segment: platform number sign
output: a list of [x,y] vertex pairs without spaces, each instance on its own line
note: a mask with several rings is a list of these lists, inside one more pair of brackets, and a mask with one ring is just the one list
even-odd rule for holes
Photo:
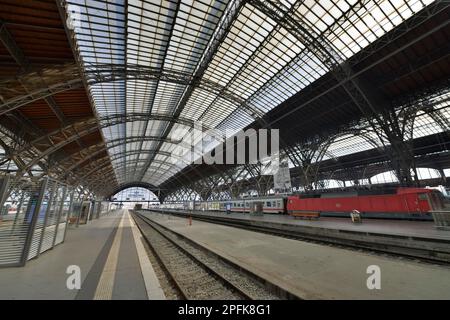
[[367,267],[366,273],[371,275],[367,278],[366,284],[368,289],[370,290],[377,289],[381,289],[381,270],[379,266],[375,265],[371,265]]
[[81,289],[81,270],[79,266],[75,265],[69,265],[66,270],[66,274],[68,274],[69,275],[66,281],[66,285],[67,289],[72,290],[77,289],[77,290]]

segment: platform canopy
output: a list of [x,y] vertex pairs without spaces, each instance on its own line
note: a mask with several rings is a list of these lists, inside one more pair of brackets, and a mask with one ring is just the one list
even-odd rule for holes
[[[403,172],[423,150],[407,155],[410,159],[401,159],[406,145],[420,146],[423,141],[445,140],[450,127],[449,96],[449,2],[441,0],[341,0],[306,1],[244,0],[155,1],[121,0],[3,0],[0,12],[0,171],[14,176],[13,188],[21,189],[21,184],[48,176],[79,188],[81,193],[110,196],[127,186],[142,186],[166,192],[202,179],[207,186],[214,174],[225,182],[234,166],[192,164],[192,145],[181,140],[196,128],[235,132],[241,129],[266,127],[279,130],[283,155],[289,157],[289,167],[303,170],[302,154],[310,152],[306,163],[328,161],[328,168],[336,168],[340,158],[352,159],[359,163],[374,162],[376,158],[360,159],[380,147],[388,151],[394,141],[401,141],[400,148],[395,144],[382,160],[394,170]],[[219,139],[203,142],[197,134],[191,143],[204,149],[200,152],[194,151],[195,159],[220,143]],[[445,152],[446,145],[440,142],[434,153]],[[395,162],[400,158],[406,168],[396,168]],[[448,168],[439,161],[439,170]]]
[[[92,1],[68,0],[65,8],[68,15],[74,22],[74,43],[96,113],[99,118],[112,115],[129,116],[136,114],[145,115],[137,121],[126,122],[104,128],[102,132],[107,145],[111,145],[109,152],[119,184],[142,180],[157,186],[185,167],[172,155],[176,148],[182,148],[172,138],[177,129],[191,127],[191,122],[202,122],[205,127],[238,130],[245,127],[328,72],[330,67],[320,61],[312,50],[281,23],[263,11],[266,6],[273,5],[300,21],[313,38],[321,38],[344,60],[349,58],[431,3],[431,0],[365,1],[350,0],[330,1],[175,1]],[[117,144],[119,138],[123,143]]]

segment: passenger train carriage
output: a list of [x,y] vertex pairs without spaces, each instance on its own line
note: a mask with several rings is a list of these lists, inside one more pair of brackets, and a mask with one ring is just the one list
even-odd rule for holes
[[413,219],[422,220],[431,220],[431,210],[443,208],[444,198],[441,192],[437,190],[421,188],[394,188],[396,189],[372,190],[360,190],[352,192],[336,192],[309,194],[302,194],[286,196],[275,196],[234,199],[226,201],[190,201],[181,203],[166,203],[159,206],[162,208],[184,210],[209,211],[226,211],[226,204],[230,203],[232,212],[249,213],[253,202],[262,202],[263,213],[282,214],[288,214],[293,216],[309,218],[322,216],[349,217],[350,212],[356,210],[360,212],[362,217],[369,218]]
[[250,198],[239,200],[230,200],[231,206],[231,212],[250,212],[250,209],[253,202],[262,202],[262,209],[264,213],[269,213],[280,214],[285,213],[285,208],[286,198],[281,196],[276,196],[272,197],[268,197]]
[[267,197],[246,198],[240,199],[234,199],[226,201],[196,201],[195,206],[196,210],[205,211],[226,211],[226,205],[228,202],[231,206],[231,212],[250,212],[250,209],[253,202],[262,202],[263,213],[270,213],[281,214],[286,212],[285,205],[286,197],[280,196],[269,196]]

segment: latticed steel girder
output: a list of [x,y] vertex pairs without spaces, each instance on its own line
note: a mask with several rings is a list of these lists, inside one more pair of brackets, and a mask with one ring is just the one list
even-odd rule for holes
[[117,180],[114,174],[115,170],[113,166],[112,166],[110,162],[106,162],[103,158],[98,161],[94,161],[89,167],[86,173],[86,170],[80,175],[75,177],[75,183],[79,184],[85,182],[92,183],[92,181],[96,181],[98,179],[104,179],[110,176],[108,175],[113,175],[115,180]]
[[17,45],[13,37],[9,31],[8,31],[4,22],[0,20],[0,41],[9,52],[16,62],[20,65],[28,65],[28,62],[25,56],[22,51]]
[[[418,112],[422,111],[432,118],[436,123],[442,130],[444,132],[450,131],[450,121],[443,113],[442,115],[441,109],[436,108],[429,99],[421,101],[413,102],[404,106],[398,113],[398,118],[402,120],[403,124],[403,132],[404,130],[406,135],[412,138],[413,129],[414,122]],[[445,99],[436,101],[440,104],[450,100],[450,98]]]
[[[447,0],[437,0],[432,3],[427,5],[424,9],[414,13],[414,14],[407,19],[404,20],[393,29],[386,33],[368,46],[362,48],[359,54],[352,57],[352,61],[356,64],[363,60],[368,54],[377,52],[386,46],[390,45],[403,35],[417,27],[420,24],[434,17],[435,15],[448,9],[450,2]],[[351,15],[371,1],[366,0],[360,0],[353,5],[356,7],[348,11]],[[414,41],[419,41],[422,37],[415,38]],[[403,46],[399,46],[397,50],[403,50]],[[348,21],[348,16],[341,17],[344,18]],[[383,59],[389,58],[386,55]],[[447,26],[448,21],[444,22]],[[340,23],[334,25],[340,26]],[[443,27],[441,25],[437,28]]]
[[318,180],[339,180],[343,181],[350,180],[361,180],[368,179],[374,175],[382,173],[391,171],[392,167],[387,160],[383,162],[374,163],[368,166],[362,166],[347,168],[340,168],[330,171],[323,171],[319,172]]
[[[72,155],[67,157],[63,160],[59,162],[57,168],[56,166],[54,170],[58,172],[58,175],[64,179],[66,179],[70,176],[76,180],[75,176],[73,171],[84,163],[102,153],[123,143],[123,141],[132,141],[136,142],[140,141],[141,137],[135,137],[135,139],[130,139],[134,137],[129,137],[125,139],[118,139],[113,143],[108,143],[108,146],[106,146],[102,143],[89,147],[85,150],[80,151],[76,155]],[[150,150],[136,150],[128,151],[123,154],[114,155],[109,159],[114,160],[117,158],[139,154],[149,154],[157,151],[151,148]],[[171,157],[181,160],[184,160],[177,155],[173,155],[172,153],[163,151],[159,151],[159,154],[164,156]]]
[[[20,147],[19,149],[11,151],[11,157],[18,156],[27,153],[33,152],[31,158],[33,160],[26,164],[25,170],[30,168],[35,165],[43,158],[51,154],[65,146],[87,135],[95,132],[103,128],[127,122],[142,121],[142,119],[151,120],[156,120],[180,123],[187,126],[193,126],[194,124],[192,120],[181,118],[175,119],[168,115],[154,114],[146,115],[140,113],[126,115],[118,114],[100,118],[100,124],[96,118],[91,118],[81,121],[75,123],[54,131],[44,136],[38,138]],[[176,144],[183,144],[187,148],[191,147],[181,140],[165,139],[158,137],[140,136],[142,137],[134,137],[128,141],[158,141]],[[112,145],[117,141],[111,140]],[[128,140],[122,139],[125,144]]]
[[328,136],[317,136],[293,146],[288,147],[288,152],[287,154],[298,170],[299,174],[297,178],[305,188],[311,189],[318,184],[317,183],[321,174],[320,170],[321,164],[325,155],[328,155],[330,159],[335,159],[335,156],[329,152],[329,147],[338,139],[350,135],[361,137],[375,149],[376,149],[382,146],[382,142],[377,140],[374,130],[367,126],[367,123],[362,122],[353,125],[349,128],[343,128]]
[[[125,158],[126,157],[130,155],[128,154],[118,154],[110,157],[109,155],[98,159],[90,163],[82,168],[82,175],[80,179],[79,177],[79,180],[83,180],[88,176],[93,173],[97,170],[101,170],[101,169],[110,165],[114,166],[115,165],[119,165],[123,162],[126,162],[126,160],[117,162],[118,163],[111,164],[111,161],[113,161]],[[164,164],[167,162],[163,162],[165,161],[155,159],[155,163]]]
[[14,153],[19,154],[24,150],[34,147],[47,146],[54,143],[50,142],[54,139],[58,141],[60,138],[72,142],[77,139],[94,131],[127,122],[144,121],[158,121],[175,122],[186,126],[193,127],[194,125],[194,121],[184,118],[179,118],[175,119],[169,115],[162,114],[127,113],[129,114],[112,114],[98,118],[90,118],[83,120],[77,122],[56,130],[44,136],[38,138],[25,145],[18,150],[14,151]]
[[[90,146],[74,154],[69,155],[62,160],[58,162],[58,166],[60,166],[61,170],[65,172],[64,176],[66,177],[74,170],[80,166],[84,163],[111,149],[116,147],[121,144],[127,139],[120,139],[113,144],[109,143],[106,146],[103,142],[95,145]],[[124,153],[126,155],[134,155],[143,153],[146,154],[152,153],[157,151],[154,149],[150,149],[146,150],[131,150]],[[159,154],[169,157],[173,155],[169,152],[160,151]],[[111,156],[111,160],[115,159],[115,156]]]
[[[364,84],[361,87],[361,80],[356,78],[361,74],[380,62],[379,60],[354,73],[347,61],[333,47],[326,38],[318,35],[306,24],[301,22],[305,21],[296,8],[302,4],[301,0],[294,5],[294,10],[291,10],[278,1],[247,0],[253,5],[269,17],[280,24],[291,33],[309,49],[332,73],[338,81],[338,86],[342,86],[355,104],[366,118],[370,122],[376,121],[382,123],[382,119],[379,118],[378,113],[381,107],[371,99],[377,94],[370,91],[370,84]],[[399,24],[394,30],[394,32],[390,32],[362,51],[370,50],[374,52],[384,46],[390,43],[413,28],[431,18],[436,14],[447,9],[450,5],[447,1],[439,0],[417,13],[408,19]],[[430,33],[442,28],[448,25],[448,21],[439,25],[428,33],[414,39],[410,42],[395,50],[382,58],[382,60],[387,59],[402,50],[406,47],[422,39]],[[357,62],[352,58],[353,63]],[[290,112],[283,116],[288,116]],[[369,99],[368,92],[371,96]]]
[[168,69],[153,68],[148,66],[128,64],[84,64],[85,69],[84,73],[87,82],[90,86],[100,83],[128,80],[161,81],[180,84],[204,90],[210,93],[218,95],[224,99],[229,101],[246,110],[254,118],[258,110],[246,105],[245,100],[231,91],[225,86],[210,80],[201,78],[197,75]]
[[[194,180],[190,177],[189,173],[185,173],[182,169],[180,172],[181,176],[173,176],[174,182],[172,182],[173,187],[167,187],[164,189],[170,190],[175,189],[186,184],[192,185],[191,184],[195,183],[196,180]],[[202,178],[200,179],[203,179],[207,177],[201,170],[198,170],[195,166],[191,168],[196,174],[198,176]],[[158,172],[156,171],[152,172],[150,172],[152,176],[148,177],[145,175],[141,181],[150,181],[150,180],[153,176],[154,172]],[[157,178],[161,177],[162,175],[160,174]],[[217,170],[214,166],[217,172],[221,171]]]
[[[278,23],[292,34],[328,68],[332,72],[348,93],[349,95],[365,116],[376,117],[377,113],[375,108],[358,85],[351,69],[346,63],[343,57],[335,51],[335,50],[327,41],[318,35],[306,24],[302,23],[302,19],[297,16],[295,7],[290,9],[280,2],[274,1],[247,0],[247,2],[251,4],[270,18]],[[147,165],[149,166],[152,159],[149,159]]]
[[359,85],[353,74],[352,70],[342,55],[337,52],[327,40],[319,35],[309,26],[296,14],[295,10],[291,10],[279,1],[275,1],[267,0],[263,1],[259,0],[249,0],[250,3],[269,17],[281,25],[293,35],[330,70],[341,84],[357,107],[359,108],[363,115],[370,119],[378,117],[378,113],[375,107]]
[[446,117],[444,116],[440,110],[437,110],[432,107],[429,109],[424,111],[441,127],[441,129],[445,132],[450,132],[450,120]]
[[[360,110],[362,114],[376,130],[376,134],[380,134],[379,125],[383,123],[383,119],[379,114],[383,106],[377,101],[373,100],[374,93],[369,91],[369,86],[362,84],[358,78],[359,73],[355,74],[344,57],[337,53],[333,47],[326,38],[318,35],[308,25],[303,23],[304,19],[300,16],[296,7],[303,2],[298,2],[293,8],[289,8],[278,1],[268,1],[251,0],[247,1],[291,33],[330,70],[337,80],[339,85],[343,87],[353,102]],[[422,10],[415,22],[421,23],[449,5],[442,5],[442,1],[439,5],[434,5],[428,10]],[[403,34],[409,30],[413,25],[409,23],[401,25],[399,28],[400,32],[395,32],[396,37]],[[381,40],[383,46],[387,43]],[[378,145],[375,141],[374,145]]]
[[104,167],[100,169],[99,168],[94,172],[90,174],[86,174],[82,177],[81,177],[76,181],[80,184],[90,185],[96,182],[107,180],[108,181],[116,181],[116,185],[118,183],[115,175],[111,174],[114,173],[114,168],[110,165]]
[[66,155],[59,159],[55,159],[54,168],[56,170],[58,169],[66,171],[70,171],[72,170],[86,161],[108,150],[108,148],[104,142],[102,142],[92,145],[86,147],[77,152]]
[[16,133],[0,125],[0,143],[1,145],[4,149],[7,154],[10,154],[11,151],[17,148],[17,146],[22,145],[26,143],[26,140],[24,140],[23,136]]
[[[151,185],[145,182],[130,182],[123,184],[118,183],[113,175],[114,171],[112,168],[106,168],[98,173],[94,175],[89,177],[82,183],[88,186],[93,190],[95,190],[100,194],[106,197],[111,196],[118,192],[117,190],[125,189],[125,186],[130,187],[146,185]],[[153,186],[150,190],[156,193],[158,188]]]
[[[201,89],[231,102],[241,108],[254,118],[262,115],[258,110],[246,104],[245,99],[231,91],[226,87],[207,79],[201,79],[193,75],[172,70],[152,68],[147,66],[124,64],[85,64],[86,68],[84,74],[88,85],[93,86],[97,84],[117,81],[132,80],[162,81],[190,86]],[[55,94],[69,90],[83,87],[83,82],[80,74],[74,64],[68,64],[54,67],[54,71],[59,71],[46,81],[47,85],[41,80],[38,83],[37,73],[33,72],[7,82],[5,82],[15,86],[30,84],[28,89],[22,94],[5,100],[0,103],[0,115],[10,112],[22,106],[40,99],[45,99]]]
[[[175,118],[170,115],[166,114],[150,113],[152,114],[144,113],[131,112],[124,114],[110,114],[103,116],[97,118],[99,123],[100,127],[108,127],[120,123],[139,121],[164,121],[177,123],[186,126],[193,128],[196,123],[194,120],[188,118],[180,117]],[[204,130],[208,129],[210,128],[203,126]]]
[[[86,148],[78,152],[74,155],[69,155],[53,165],[55,166],[51,171],[59,172],[59,175],[65,179],[69,176],[73,176],[73,171],[90,159],[94,158],[100,154],[118,146],[129,143],[133,143],[143,141],[161,141],[162,138],[158,136],[131,136],[127,137],[110,140],[107,145],[100,143]],[[156,152],[156,150],[135,150],[119,154],[118,155],[123,156],[141,153],[147,153]],[[186,148],[189,146],[184,144],[184,142],[176,140],[166,139],[165,142],[171,144],[181,144]],[[159,154],[165,156],[178,158],[179,157],[169,152],[159,151]]]
[[[234,167],[224,172],[218,171],[218,173],[212,176],[204,176],[200,179],[189,183],[189,190],[197,192],[204,200],[211,198],[213,194],[227,193],[229,199],[230,195],[237,197],[239,193],[246,190],[255,184],[260,182],[254,177],[249,178],[243,177],[249,174],[249,167],[244,165],[242,166]],[[173,188],[169,193],[175,201],[178,194],[186,187],[181,184],[177,186],[175,184]],[[244,179],[237,181],[241,176]],[[265,188],[259,188],[262,189],[267,189],[267,185]]]
[[[101,167],[96,167],[95,165],[89,166],[92,168],[89,171],[84,173],[83,176],[78,179],[82,181],[83,180],[90,176],[98,173],[100,168],[101,169],[106,168],[110,166],[111,166],[111,169],[115,172],[119,174],[128,173],[132,173],[134,169],[130,168],[116,168],[112,165],[103,159],[103,161],[99,161],[97,164]],[[150,168],[156,169],[151,171],[155,172],[160,171],[160,167],[151,166]]]
[[93,190],[96,194],[100,195],[105,196],[111,193],[112,191],[116,189],[119,184],[117,182],[114,178],[106,178],[102,180],[98,179],[89,184],[87,184],[89,188],[89,189]]
[[[15,110],[14,112],[6,114],[7,117],[14,120],[17,124],[14,128],[19,128],[18,135],[22,137],[25,137],[25,133],[34,138],[35,138],[42,135],[45,135],[45,132],[24,115],[20,110]],[[21,143],[17,143],[18,146]],[[14,149],[14,146],[11,147]]]
[[[237,0],[230,2],[223,16],[220,20],[218,25],[200,59],[193,73],[193,79],[202,79],[204,74],[227,35],[240,11],[246,1]],[[190,84],[183,93],[174,110],[173,117],[179,117],[190,99],[195,89],[194,85]],[[151,164],[154,157],[148,157],[145,165],[139,176],[139,180],[142,180],[146,173],[147,169]],[[257,110],[252,110],[256,108],[247,109],[244,105],[243,110],[249,114],[254,119],[258,118]],[[173,123],[168,125],[163,133],[163,137],[168,137],[173,127]],[[158,151],[161,147],[161,142],[157,147]]]
[[20,64],[27,72],[13,78],[0,81],[0,95],[2,98],[0,104],[0,115],[13,111],[27,104],[41,99],[45,99],[51,96],[68,90],[82,88],[83,84],[77,66],[73,63],[69,63],[61,65],[46,66],[37,71],[31,70],[27,67],[26,62],[21,62],[26,64]]
[[[65,80],[53,85],[49,85],[43,88],[39,88],[30,90],[23,94],[7,100],[2,101],[0,104],[0,115],[2,115],[17,109],[23,106],[41,99],[44,99],[48,97],[68,90],[77,89],[82,87],[82,81],[79,79],[72,79],[70,80]],[[26,81],[21,81],[24,83]]]
[[[116,186],[116,181],[111,179],[101,180],[103,181],[97,181],[94,183],[90,185],[84,184],[86,185],[82,185],[83,188],[98,195],[102,195],[107,192],[110,188],[111,189]],[[80,195],[84,194],[80,191]]]
[[[5,46],[20,67],[22,72],[27,72],[31,69],[31,65],[29,61],[25,56],[22,50],[18,45],[15,40],[6,28],[4,24],[0,22],[0,40]],[[37,86],[38,88],[47,87],[47,82],[43,74],[44,73],[34,72],[32,78],[33,82],[29,82],[30,78],[25,77],[19,81],[20,85],[25,91],[26,94],[29,94],[30,90],[34,90]],[[56,116],[62,125],[67,125],[67,119],[62,111],[52,96],[46,96],[44,100]],[[29,120],[22,116],[21,123],[23,122],[25,127],[27,126],[30,128],[36,130],[39,134],[41,130],[35,127]],[[61,74],[57,74],[58,79],[63,79]],[[21,115],[18,110],[13,113]],[[0,95],[2,100],[6,99]],[[28,82],[23,81],[26,78]],[[48,79],[48,70],[46,70],[47,74]],[[68,76],[72,75],[71,71]]]

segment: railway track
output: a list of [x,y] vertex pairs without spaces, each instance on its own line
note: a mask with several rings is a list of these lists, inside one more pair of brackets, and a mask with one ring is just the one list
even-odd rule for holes
[[[178,292],[178,298],[189,300],[206,299],[231,300],[269,300],[280,299],[279,295],[274,293],[263,283],[252,277],[231,263],[226,261],[210,251],[178,235],[141,214],[133,212],[132,215],[138,227],[169,280]],[[288,293],[284,293],[283,298],[296,298]]]
[[[376,254],[398,258],[400,257],[433,264],[450,265],[450,253],[444,252],[437,250],[418,247],[412,247],[404,245],[400,243],[384,243],[380,241],[375,241],[358,239],[344,238],[345,232],[340,231],[341,237],[331,236],[326,236],[318,234],[305,234],[290,230],[284,230],[268,226],[260,226],[252,225],[251,222],[245,222],[234,219],[229,219],[203,215],[197,215],[193,214],[191,218],[201,221],[229,226],[257,232],[284,237],[286,238],[304,241],[341,248],[351,249]],[[183,217],[191,215],[183,212],[177,212],[169,211],[163,213]],[[155,212],[161,213],[161,210]]]

